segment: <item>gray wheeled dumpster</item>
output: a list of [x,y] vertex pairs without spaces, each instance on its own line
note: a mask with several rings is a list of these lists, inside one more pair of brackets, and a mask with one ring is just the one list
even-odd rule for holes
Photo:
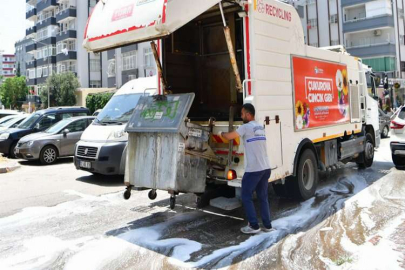
[[175,195],[179,193],[203,193],[206,187],[207,165],[207,159],[201,156],[208,150],[209,131],[207,127],[203,127],[189,122],[187,116],[194,99],[194,93],[162,96],[157,97],[151,96],[141,97],[126,128],[129,136],[128,142],[125,181],[129,186],[126,192],[129,199],[131,187],[150,189],[149,198],[156,199],[156,190],[164,190],[172,194],[171,207],[175,202]]

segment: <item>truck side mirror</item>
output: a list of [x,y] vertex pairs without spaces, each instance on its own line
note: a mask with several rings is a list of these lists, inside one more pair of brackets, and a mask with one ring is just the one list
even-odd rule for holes
[[63,132],[63,137],[67,137],[68,132],[69,134],[69,129],[64,129]]

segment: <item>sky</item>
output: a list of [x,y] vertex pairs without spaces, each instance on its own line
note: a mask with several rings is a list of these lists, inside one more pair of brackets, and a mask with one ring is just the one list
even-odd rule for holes
[[0,0],[0,53],[3,51],[4,54],[11,53],[12,55],[15,51],[14,45],[16,41],[23,39],[25,35],[25,30],[33,24],[25,19],[26,13],[26,0]]

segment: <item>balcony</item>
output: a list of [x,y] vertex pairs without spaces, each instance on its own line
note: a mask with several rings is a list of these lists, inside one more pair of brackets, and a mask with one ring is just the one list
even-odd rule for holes
[[49,76],[44,76],[46,77],[41,77],[36,79],[36,81],[37,85],[42,84],[44,84],[46,81],[48,77]]
[[51,17],[49,18],[44,20],[36,24],[37,30],[39,30],[48,26],[53,25],[57,25],[56,19],[55,17]]
[[34,68],[38,65],[36,65],[36,60],[33,60],[29,62],[26,62],[26,67],[27,69]]
[[35,20],[36,18],[37,13],[37,9],[35,8],[34,8],[31,10],[26,12],[26,19],[31,20]]
[[36,86],[37,84],[37,79],[28,79],[27,81],[27,85],[30,86]]
[[37,49],[41,48],[45,46],[51,45],[55,45],[56,43],[56,37],[50,37],[48,38],[37,42]]
[[77,15],[76,8],[71,7],[69,8],[59,12],[60,13],[56,14],[56,20],[58,23],[62,23],[64,21],[72,18],[76,18]]
[[393,16],[387,15],[382,15],[384,16],[379,16],[368,18],[364,18],[356,20],[351,21],[347,21],[343,23],[343,32],[345,33],[352,32],[356,32],[365,30],[381,28],[386,27],[394,27],[394,21]]
[[36,26],[33,26],[27,29],[26,30],[26,36],[29,36],[36,33]]
[[341,5],[342,7],[351,6],[362,4],[364,4],[368,2],[370,2],[370,0],[341,0]]
[[360,46],[355,47],[347,48],[347,52],[356,57],[365,58],[373,57],[381,55],[391,56],[395,56],[396,54],[396,48],[395,44],[390,43],[387,43],[383,44],[379,44]]
[[26,51],[27,53],[33,51],[35,51],[37,47],[37,44],[33,43],[35,44],[31,44],[27,46],[26,47]]
[[47,57],[40,59],[36,60],[38,68],[40,66],[51,64],[56,64],[56,56],[50,56],[52,57]]
[[77,38],[77,34],[76,30],[66,30],[68,31],[59,32],[61,33],[57,34],[56,38],[56,42],[62,41],[68,39],[73,39]]
[[57,55],[57,62],[69,60],[77,60],[77,52],[75,51],[69,51],[67,54],[61,53]]
[[58,6],[57,1],[55,0],[42,0],[42,1],[37,3],[37,12],[43,11],[48,9],[51,8]]

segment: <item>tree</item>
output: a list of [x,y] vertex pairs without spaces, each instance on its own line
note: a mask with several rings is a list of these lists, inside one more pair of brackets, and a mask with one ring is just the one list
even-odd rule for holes
[[16,73],[17,78],[18,77],[21,77],[20,62],[18,62]]
[[1,100],[3,104],[6,108],[20,109],[28,93],[28,89],[26,85],[26,81],[25,77],[14,77],[12,78],[7,78],[0,88],[0,92]]
[[76,98],[75,91],[80,87],[80,83],[74,74],[70,72],[66,73],[60,74],[53,74],[46,79],[46,84],[44,88],[41,92],[41,99],[46,108],[48,101],[48,90],[50,90],[50,106],[72,106],[76,104]]

